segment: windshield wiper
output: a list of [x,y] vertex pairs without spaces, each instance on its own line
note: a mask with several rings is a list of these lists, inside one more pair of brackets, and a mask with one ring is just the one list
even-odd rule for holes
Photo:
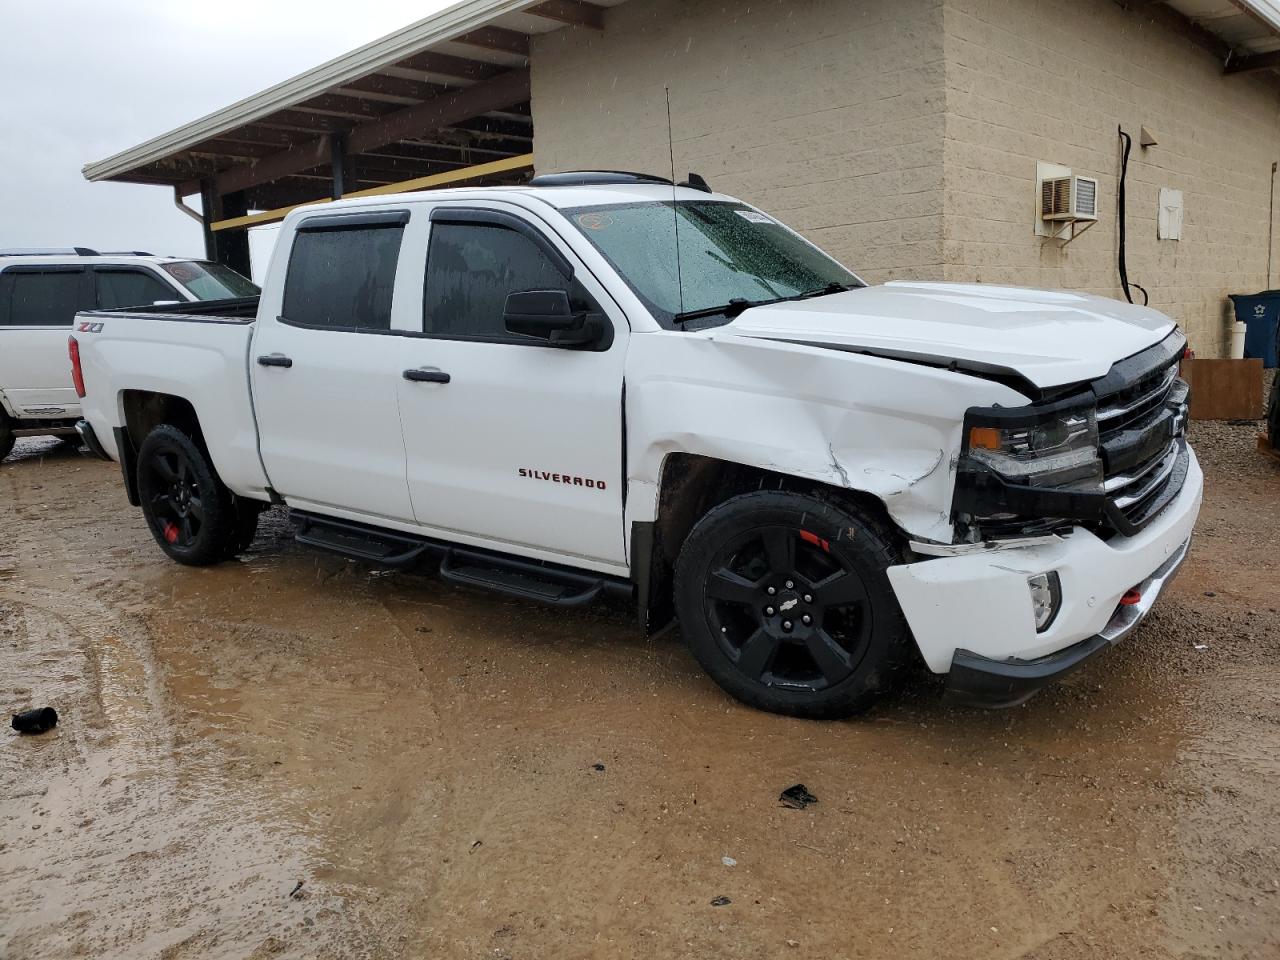
[[734,298],[722,305],[675,314],[672,321],[682,324],[689,320],[715,316],[724,316],[730,319],[735,318],[748,309],[756,307],[829,295],[857,288],[856,286],[832,282],[823,287],[797,294],[756,300],[748,300],[744,298]]
[[725,304],[686,312],[678,313],[673,316],[673,322],[682,323],[690,320],[713,316],[724,316],[731,319],[736,317],[746,310],[752,307],[775,302],[777,301],[773,299],[753,301],[742,298],[733,298]]
[[847,291],[852,289],[856,289],[855,285],[832,282],[824,286],[824,287],[804,292],[788,299],[806,299],[819,297]]

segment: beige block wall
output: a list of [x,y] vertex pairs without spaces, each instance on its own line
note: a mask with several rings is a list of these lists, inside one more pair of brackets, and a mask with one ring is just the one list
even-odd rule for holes
[[698,0],[631,0],[607,12],[604,32],[573,28],[535,39],[530,62],[537,171],[614,167],[669,175],[665,85],[670,88],[675,167],[680,180],[691,170],[704,175],[716,190],[734,194],[780,217],[873,281],[940,276],[942,268],[943,41],[941,0],[755,0],[749,4]]
[[[1280,87],[1268,76],[1223,77],[1221,61],[1167,22],[1126,10],[1111,0],[948,0],[944,11],[947,101],[945,164],[945,275],[948,279],[1079,289],[1119,297],[1115,198],[1119,165],[1118,123],[1135,137],[1128,178],[1128,261],[1130,278],[1148,288],[1152,305],[1182,322],[1196,351],[1207,357],[1225,354],[1225,294],[1261,290],[1267,283],[1267,250],[1272,163],[1280,159]],[[1100,180],[1099,223],[1064,249],[1033,236],[1036,160],[1053,161]],[[1160,187],[1184,191],[1185,221],[1182,241],[1159,241],[1155,232]],[[1136,142],[1143,123],[1156,133],[1160,144],[1145,151]]]
[[[617,168],[669,174],[665,86],[670,86],[675,165],[680,179],[690,170],[787,221],[873,282],[899,278],[961,280],[1084,290],[1119,297],[1115,195],[1118,169],[1118,123],[1136,136],[1144,123],[1158,134],[1160,145],[1131,154],[1128,215],[1130,277],[1150,291],[1151,304],[1183,322],[1198,353],[1222,356],[1227,336],[1226,293],[1258,291],[1266,286],[1271,164],[1280,158],[1280,82],[1268,75],[1223,76],[1219,60],[1167,21],[1128,10],[1111,0],[709,0],[630,0],[606,12],[605,30],[567,29],[534,39],[531,60],[536,169]],[[1060,163],[1100,180],[1100,223],[1066,248],[1034,236],[1036,160]],[[1157,196],[1162,185],[1184,191],[1186,211],[1182,241],[1156,240]]]

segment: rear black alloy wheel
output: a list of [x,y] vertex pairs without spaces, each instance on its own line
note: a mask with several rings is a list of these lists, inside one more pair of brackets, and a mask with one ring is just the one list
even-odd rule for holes
[[677,603],[682,627],[696,656],[716,681],[737,698],[767,710],[799,716],[829,718],[851,715],[871,705],[904,659],[909,634],[884,571],[901,558],[887,525],[816,497],[782,492],[760,492],[732,499],[711,512],[693,529],[677,565]]
[[155,428],[144,440],[138,456],[138,488],[144,514],[154,538],[167,555],[181,563],[192,565],[207,565],[226,558],[228,545],[235,535],[235,520],[230,494],[216,476],[204,452],[182,431],[172,425],[162,425]]

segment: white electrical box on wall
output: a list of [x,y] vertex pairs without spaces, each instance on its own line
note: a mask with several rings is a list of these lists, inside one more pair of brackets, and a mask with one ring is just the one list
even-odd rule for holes
[[1159,207],[1157,223],[1157,234],[1159,240],[1181,240],[1184,215],[1183,191],[1169,188],[1161,188],[1159,194]]

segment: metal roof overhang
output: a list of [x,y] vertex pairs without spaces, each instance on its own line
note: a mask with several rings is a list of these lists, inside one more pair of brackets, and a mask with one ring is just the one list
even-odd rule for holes
[[[1208,48],[1223,59],[1223,74],[1232,74],[1280,67],[1280,2],[1276,0],[1158,0],[1175,11],[1189,24],[1194,35]],[[1124,0],[1124,5],[1134,8],[1154,5],[1148,0]]]
[[182,196],[204,191],[206,197],[235,197],[227,212],[240,213],[382,188],[405,181],[440,182],[483,179],[487,182],[510,182],[526,176],[531,160],[533,129],[529,106],[529,37],[568,27],[589,30],[602,28],[606,9],[624,0],[464,0],[449,8],[229,106],[106,159],[85,165],[83,173],[87,180],[170,185]]
[[[449,8],[207,116],[84,168],[88,180],[167,184],[183,196],[203,190],[206,199],[235,198],[226,206],[238,227],[247,212],[379,188],[412,180],[433,184],[486,177],[488,182],[509,182],[525,175],[533,140],[528,67],[529,37],[563,28],[602,29],[607,9],[625,0],[464,0]],[[1154,15],[1189,34],[1222,59],[1225,74],[1280,68],[1280,0],[1116,0],[1136,13]]]

